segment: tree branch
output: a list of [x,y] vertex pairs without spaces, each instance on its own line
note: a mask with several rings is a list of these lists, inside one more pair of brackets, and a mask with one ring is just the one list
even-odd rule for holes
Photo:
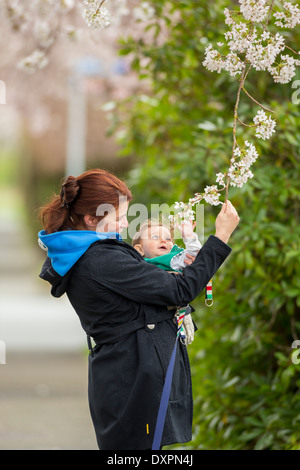
[[275,112],[272,110],[264,106],[256,100],[248,93],[244,87],[242,87],[243,92],[254,102],[259,106],[266,111],[274,114]]

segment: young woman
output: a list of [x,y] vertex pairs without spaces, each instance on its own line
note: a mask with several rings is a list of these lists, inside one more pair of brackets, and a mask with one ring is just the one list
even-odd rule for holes
[[[90,409],[100,450],[142,450],[151,449],[159,406],[166,372],[176,337],[176,326],[173,320],[174,311],[166,309],[168,305],[184,306],[196,298],[216,272],[232,250],[226,243],[239,221],[237,213],[229,201],[223,206],[216,220],[216,234],[210,236],[199,252],[193,263],[186,267],[181,277],[174,275],[146,262],[136,250],[121,239],[121,231],[128,226],[127,209],[132,196],[125,183],[106,171],[98,169],[88,171],[76,178],[68,177],[61,189],[60,195],[56,195],[40,212],[44,230],[39,233],[40,246],[49,251],[39,277],[51,283],[51,295],[58,297],[66,293],[77,314],[86,333],[95,343],[89,358],[89,383],[88,390]],[[186,346],[178,343],[171,391],[161,445],[187,442],[191,440],[193,407],[190,366]],[[108,213],[101,209],[108,207],[112,208]]]

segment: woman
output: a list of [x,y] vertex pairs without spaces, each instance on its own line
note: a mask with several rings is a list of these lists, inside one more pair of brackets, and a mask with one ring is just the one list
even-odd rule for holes
[[[230,202],[224,204],[216,220],[216,233],[208,238],[192,264],[186,267],[181,277],[174,275],[147,263],[135,249],[121,239],[121,231],[128,226],[127,209],[132,196],[126,184],[105,170],[89,170],[76,178],[70,176],[62,186],[60,195],[55,196],[49,204],[42,208],[40,214],[44,230],[39,233],[40,245],[49,252],[39,277],[50,282],[52,296],[59,297],[66,293],[77,314],[85,331],[96,343],[89,357],[89,384],[88,388],[90,409],[100,450],[138,450],[151,449],[159,405],[166,372],[176,336],[176,326],[173,321],[174,310],[168,310],[167,305],[184,306],[196,298],[232,250],[226,243],[239,221],[238,215]],[[190,367],[186,347],[178,342],[173,380],[161,445],[187,442],[191,440],[193,406]],[[113,209],[106,213],[107,206]]]

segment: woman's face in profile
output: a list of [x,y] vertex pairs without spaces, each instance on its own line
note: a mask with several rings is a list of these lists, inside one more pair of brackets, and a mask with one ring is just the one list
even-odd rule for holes
[[122,201],[117,209],[110,212],[97,224],[96,231],[103,232],[116,232],[121,234],[123,229],[128,227],[127,213],[128,209],[129,202],[126,200]]

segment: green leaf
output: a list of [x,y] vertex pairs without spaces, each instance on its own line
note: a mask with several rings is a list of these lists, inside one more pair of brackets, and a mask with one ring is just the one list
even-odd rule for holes
[[254,450],[261,450],[269,448],[273,442],[274,438],[273,434],[269,432],[266,432],[259,438],[255,445]]
[[259,429],[254,429],[251,431],[244,431],[238,438],[238,440],[243,441],[251,441],[262,434],[262,429],[257,428]]
[[196,125],[200,129],[201,129],[209,131],[213,131],[217,130],[217,126],[213,123],[209,121],[205,121]]

